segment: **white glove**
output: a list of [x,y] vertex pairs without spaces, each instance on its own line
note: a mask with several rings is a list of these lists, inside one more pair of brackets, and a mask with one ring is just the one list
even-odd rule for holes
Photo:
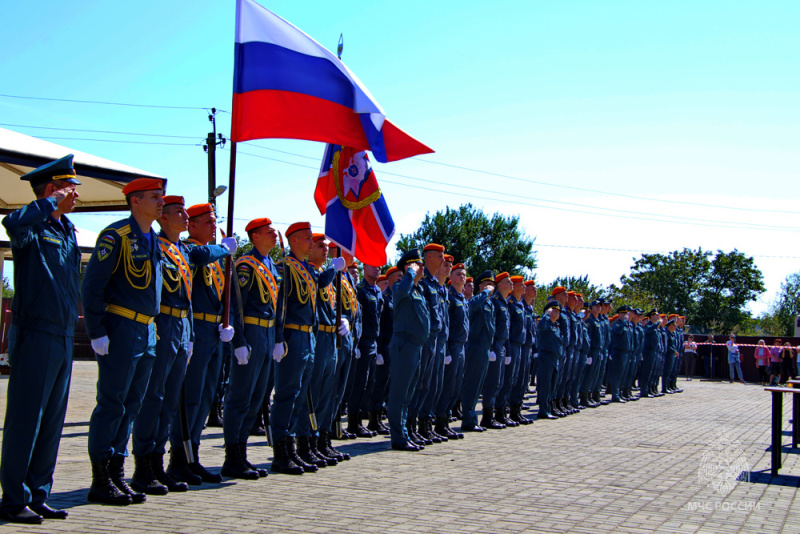
[[504,364],[506,365],[510,365],[512,360],[513,359],[509,356],[507,356],[506,358],[505,356]]
[[452,356],[448,355],[447,355],[444,360],[444,365],[449,365],[452,361]]
[[340,271],[344,271],[346,267],[346,263],[344,259],[345,258],[337,257],[331,260],[331,263],[335,270]]
[[275,345],[273,350],[272,355],[273,360],[279,363],[286,355],[286,350],[285,343],[284,342]]
[[355,351],[355,359],[360,359],[361,355],[361,353],[360,349],[356,348]]
[[539,353],[537,352],[533,354],[533,358],[535,359],[539,357]]
[[97,339],[91,339],[91,346],[94,352],[98,355],[107,355],[109,350],[109,339],[106,335],[102,337]]
[[250,354],[250,350],[246,346],[242,346],[234,349],[234,355],[237,361],[238,365],[247,365],[249,361]]
[[338,333],[342,336],[346,336],[350,332],[349,323],[347,319],[343,317],[341,320],[339,325],[337,329]]
[[494,351],[490,351],[489,356],[489,361],[491,362],[495,362],[497,358],[496,354]]
[[385,362],[383,357],[379,352],[376,356],[376,365],[384,365]]
[[187,363],[189,362],[192,356],[193,352],[193,342],[189,342],[188,344],[187,353]]
[[227,248],[230,255],[236,252],[238,246],[235,238],[231,237],[226,237],[221,240],[221,245]]
[[593,360],[592,361],[592,357],[587,357],[586,361],[585,362],[586,365],[591,365]]
[[231,326],[223,327],[221,323],[218,327],[219,337],[222,342],[229,342],[232,340],[234,333],[234,328]]

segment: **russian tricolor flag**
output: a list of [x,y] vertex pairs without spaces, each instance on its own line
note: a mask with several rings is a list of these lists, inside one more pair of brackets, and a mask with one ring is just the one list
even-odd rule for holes
[[371,151],[378,162],[393,161],[433,151],[386,120],[384,111],[355,75],[333,54],[298,28],[251,0],[237,0],[232,132],[231,139],[236,142],[262,138],[290,138],[325,142]]

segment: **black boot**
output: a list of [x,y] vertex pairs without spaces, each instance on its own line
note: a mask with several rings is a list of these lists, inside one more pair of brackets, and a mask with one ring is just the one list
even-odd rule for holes
[[[419,430],[419,434],[423,439],[428,440],[433,444],[437,444],[442,443],[443,439],[437,434],[433,432],[432,426],[430,420],[426,417],[419,417],[418,420]],[[429,443],[425,443],[426,445]]]
[[505,406],[501,407],[496,407],[494,419],[508,427],[516,427],[521,426],[517,422],[512,420],[508,417],[506,413]]
[[220,483],[222,480],[222,476],[217,473],[213,473],[207,470],[199,461],[199,444],[192,444],[194,458],[194,462],[189,465],[191,472],[200,477],[203,483]]
[[225,477],[249,480],[256,480],[260,477],[257,472],[249,468],[244,462],[241,453],[241,448],[239,443],[225,445],[225,460],[221,469],[221,475]]
[[493,411],[491,408],[484,408],[482,414],[482,418],[480,424],[483,427],[489,429],[502,429],[506,428],[506,425],[500,422],[495,420],[492,415]]
[[109,459],[105,459],[98,462],[92,462],[92,483],[87,496],[87,501],[92,502],[113,505],[128,505],[132,503],[131,495],[121,492],[111,480],[108,468]]
[[380,420],[380,416],[378,411],[370,411],[368,415],[369,419],[367,429],[380,435],[387,435],[391,432],[382,424]]
[[166,473],[175,480],[180,482],[184,482],[190,485],[201,485],[202,481],[201,477],[193,472],[187,460],[184,448],[180,446],[170,448],[170,458]]
[[331,433],[326,431],[321,433],[317,443],[318,449],[321,447],[326,456],[334,458],[339,462],[349,460],[350,454],[338,451],[331,443]]
[[449,439],[458,439],[458,434],[451,429],[449,427],[450,418],[446,416],[442,417],[436,417],[434,432],[439,435],[443,436]]
[[[407,431],[410,439],[414,444],[419,445],[430,445],[433,443],[431,440],[424,438],[421,434],[417,432],[417,421],[416,417],[409,416],[407,419]],[[420,418],[420,428],[422,428],[422,421]]]
[[323,441],[321,438],[314,436],[309,437],[310,448],[311,452],[317,457],[325,461],[328,466],[336,466],[338,463],[338,459],[325,453],[324,448],[322,445]]
[[297,456],[304,462],[315,466],[319,468],[327,467],[327,462],[313,453],[310,444],[310,440],[308,436],[302,436],[297,438]]
[[268,476],[268,472],[267,469],[255,467],[248,459],[247,454],[247,442],[240,442],[239,447],[242,460],[245,466],[251,470],[256,472],[259,476],[261,478]]
[[285,475],[301,475],[305,472],[302,467],[296,464],[289,454],[288,449],[288,445],[290,441],[294,444],[294,439],[290,436],[284,436],[275,442],[275,445],[272,450],[272,464],[269,469],[274,473],[282,473]]
[[216,402],[212,404],[207,421],[206,426],[209,427],[222,427],[222,412],[223,414],[222,406],[220,402]]
[[453,416],[457,420],[462,420],[463,414],[461,406],[461,401],[457,401],[452,411]]
[[164,471],[163,462],[164,453],[151,453],[150,458],[153,474],[156,480],[168,488],[169,492],[184,492],[188,491],[188,484],[175,479]]
[[131,487],[136,491],[151,495],[166,495],[169,491],[168,487],[162,484],[157,480],[153,471],[151,456],[149,453],[144,455],[139,455],[134,457],[135,466],[133,475],[131,479]]
[[116,455],[109,460],[108,467],[109,476],[114,485],[123,493],[129,495],[133,504],[142,503],[146,501],[146,497],[144,493],[137,492],[132,489],[131,488],[124,479],[124,465],[125,457]]
[[317,472],[319,469],[316,465],[306,462],[299,456],[294,437],[290,436],[286,443],[285,449],[288,457],[296,464],[302,468],[304,472],[309,473]]

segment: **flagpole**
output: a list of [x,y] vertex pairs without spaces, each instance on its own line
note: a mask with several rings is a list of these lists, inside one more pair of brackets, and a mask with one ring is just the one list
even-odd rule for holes
[[[236,154],[237,142],[233,141],[231,145],[229,180],[229,193],[227,219],[227,235],[233,237],[234,206],[235,194],[235,180]],[[223,308],[222,315],[223,327],[228,327],[230,320],[231,279],[232,263],[232,254],[226,257],[224,277],[225,282],[222,298]]]

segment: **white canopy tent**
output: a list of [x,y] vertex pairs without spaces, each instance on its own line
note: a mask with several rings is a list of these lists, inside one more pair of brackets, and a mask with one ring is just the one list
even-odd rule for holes
[[33,200],[30,183],[20,180],[20,176],[46,163],[70,154],[74,154],[73,164],[78,178],[82,183],[80,187],[80,197],[76,204],[76,212],[97,211],[117,211],[126,209],[125,201],[121,191],[124,185],[137,178],[164,178],[148,172],[6,129],[0,127],[0,213],[8,213],[29,203]]

